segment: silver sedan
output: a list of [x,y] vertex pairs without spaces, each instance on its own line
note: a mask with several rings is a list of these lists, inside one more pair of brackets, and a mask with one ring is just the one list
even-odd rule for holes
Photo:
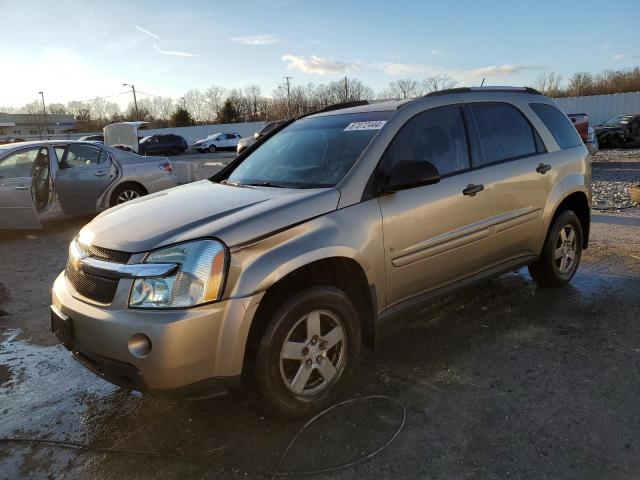
[[64,141],[53,141],[28,142],[0,145],[0,229],[41,228],[41,221],[67,216],[98,213],[110,207],[144,195],[177,186],[177,179],[172,173],[172,166],[168,159],[142,156],[110,147],[98,142]]

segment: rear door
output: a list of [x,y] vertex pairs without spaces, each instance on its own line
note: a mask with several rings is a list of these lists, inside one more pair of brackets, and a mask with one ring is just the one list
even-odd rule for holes
[[[547,152],[538,133],[523,113],[513,105],[506,103],[475,103],[468,106],[472,120],[472,138],[480,143],[481,154],[474,159],[474,168],[478,168],[479,180],[484,186],[490,226],[491,239],[486,252],[487,266],[526,256],[539,254],[536,250],[541,226],[542,213],[552,188],[558,178],[558,169],[554,167],[553,156]],[[564,115],[565,122],[580,142],[576,131]]]
[[56,152],[63,155],[59,160],[59,169],[56,176],[56,191],[63,209],[67,214],[87,214],[97,212],[97,198],[104,192],[111,182],[111,165],[109,156],[107,152],[93,145],[78,143],[72,143],[64,148],[56,147]]
[[383,220],[387,301],[389,306],[411,297],[447,284],[482,269],[485,241],[489,233],[486,223],[487,212],[483,190],[473,194],[465,194],[469,186],[480,184],[478,172],[470,170],[470,154],[462,108],[457,106],[448,106],[425,111],[415,116],[406,123],[395,137],[381,161],[382,170],[387,173],[394,163],[405,160],[429,160],[437,167],[442,178],[439,183],[396,192],[379,197],[379,201]]
[[0,160],[0,229],[17,229],[40,228],[40,223],[38,219],[32,195],[32,172],[38,155],[46,155],[47,147],[32,147],[18,150],[7,155]]

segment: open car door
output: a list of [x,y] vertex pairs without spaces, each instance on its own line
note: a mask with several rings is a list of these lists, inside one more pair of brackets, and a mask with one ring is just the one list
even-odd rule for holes
[[59,167],[56,177],[56,190],[58,198],[65,213],[75,215],[97,213],[97,201],[100,196],[108,187],[112,180],[111,163],[108,153],[96,145],[81,143],[71,143],[64,147],[56,147],[56,152],[59,159]]
[[0,159],[0,229],[30,229],[41,228],[41,224],[38,218],[32,195],[33,181],[33,172],[36,161],[41,162],[49,161],[47,148],[41,146],[24,148],[12,152]]

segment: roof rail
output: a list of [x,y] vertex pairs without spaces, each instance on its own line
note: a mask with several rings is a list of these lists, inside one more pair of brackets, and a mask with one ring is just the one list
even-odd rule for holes
[[361,101],[355,101],[339,103],[330,105],[319,110],[313,112],[313,114],[332,111],[342,109],[366,105],[369,105],[369,101],[363,100]]
[[486,92],[501,92],[524,93],[538,95],[543,95],[540,92],[530,87],[495,86],[488,86],[486,87],[462,87],[440,90],[428,93],[423,98],[450,94],[461,93]]

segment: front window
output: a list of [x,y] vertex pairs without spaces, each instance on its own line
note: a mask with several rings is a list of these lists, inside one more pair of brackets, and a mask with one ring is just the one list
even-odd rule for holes
[[296,188],[317,188],[334,186],[341,180],[393,112],[389,111],[380,111],[306,118],[296,121],[263,143],[246,158],[228,177],[229,183]]
[[607,126],[622,126],[628,124],[632,117],[623,115],[618,115],[609,120],[602,125]]

